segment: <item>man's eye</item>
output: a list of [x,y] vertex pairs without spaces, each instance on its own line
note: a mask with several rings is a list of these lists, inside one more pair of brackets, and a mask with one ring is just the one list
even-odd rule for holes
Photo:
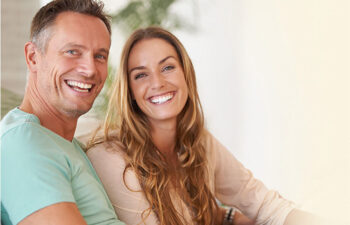
[[162,71],[167,71],[171,70],[175,68],[174,66],[167,66],[163,68]]
[[133,78],[136,80],[142,78],[146,76],[146,74],[142,73],[138,74]]
[[103,60],[107,58],[105,55],[96,55],[95,58],[99,59],[103,59]]
[[71,55],[76,55],[79,53],[75,50],[69,50],[67,51],[65,52]]

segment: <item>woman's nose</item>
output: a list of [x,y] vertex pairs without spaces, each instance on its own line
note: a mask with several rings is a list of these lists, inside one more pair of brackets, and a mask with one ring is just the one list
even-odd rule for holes
[[151,85],[153,89],[158,89],[162,88],[165,84],[165,80],[163,75],[159,73],[154,73],[152,76],[151,83],[152,81]]

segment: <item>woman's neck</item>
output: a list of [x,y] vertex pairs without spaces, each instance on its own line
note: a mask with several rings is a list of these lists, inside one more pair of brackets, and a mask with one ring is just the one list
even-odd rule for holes
[[157,122],[159,123],[151,123],[152,131],[151,130],[152,140],[154,144],[157,148],[165,157],[167,161],[172,162],[177,162],[177,152],[175,151],[176,141],[176,122],[174,123],[161,123]]

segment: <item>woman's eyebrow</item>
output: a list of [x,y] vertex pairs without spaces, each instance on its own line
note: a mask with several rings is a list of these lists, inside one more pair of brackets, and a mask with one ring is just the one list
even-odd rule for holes
[[[129,70],[128,72],[129,74],[135,70],[139,70],[146,69],[146,67],[144,66],[137,66],[139,67],[135,67]],[[175,57],[170,55],[171,56],[168,56],[163,59],[159,61],[159,64],[162,64],[163,63],[170,58],[172,58],[176,59]]]
[[159,64],[162,64],[163,63],[170,58],[172,58],[177,59],[173,56],[171,55],[169,56],[168,56],[163,59],[159,61]]
[[130,70],[129,71],[128,73],[130,74],[132,71],[137,70],[141,70],[147,68],[144,66],[137,66],[139,67],[135,67]]

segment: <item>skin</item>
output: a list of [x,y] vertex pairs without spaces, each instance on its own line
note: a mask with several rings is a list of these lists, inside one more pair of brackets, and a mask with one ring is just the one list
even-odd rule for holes
[[[149,120],[152,128],[151,133],[153,142],[161,152],[165,155],[166,159],[170,164],[169,165],[175,168],[177,164],[177,155],[175,151],[175,142],[177,117],[182,110],[188,98],[188,88],[185,79],[185,75],[176,51],[172,45],[162,39],[156,38],[142,40],[134,45],[130,53],[128,61],[128,65],[129,83],[133,97],[139,107]],[[254,222],[242,214],[237,212],[234,218],[234,224],[241,225],[252,225]],[[157,96],[167,95],[169,93],[174,93],[173,98],[168,101],[161,104],[155,104],[150,101]],[[216,224],[221,225],[226,212],[225,209],[220,209]]]
[[[79,116],[87,112],[91,107],[96,97],[102,88],[107,75],[107,62],[110,45],[110,35],[104,23],[98,18],[78,13],[68,12],[63,12],[58,15],[53,26],[50,28],[51,32],[50,37],[47,42],[45,50],[41,51],[34,43],[30,42],[26,43],[25,48],[25,55],[27,64],[29,71],[29,78],[24,99],[20,107],[21,110],[35,115],[39,118],[41,125],[47,128],[66,139],[68,141],[72,141]],[[75,203],[67,202],[61,202],[44,208],[37,211],[22,220],[19,224],[21,225],[34,224],[39,225],[56,224],[65,225],[72,224],[81,225],[86,224]],[[90,91],[86,93],[76,91],[67,84],[67,80],[77,81],[93,85]]]

